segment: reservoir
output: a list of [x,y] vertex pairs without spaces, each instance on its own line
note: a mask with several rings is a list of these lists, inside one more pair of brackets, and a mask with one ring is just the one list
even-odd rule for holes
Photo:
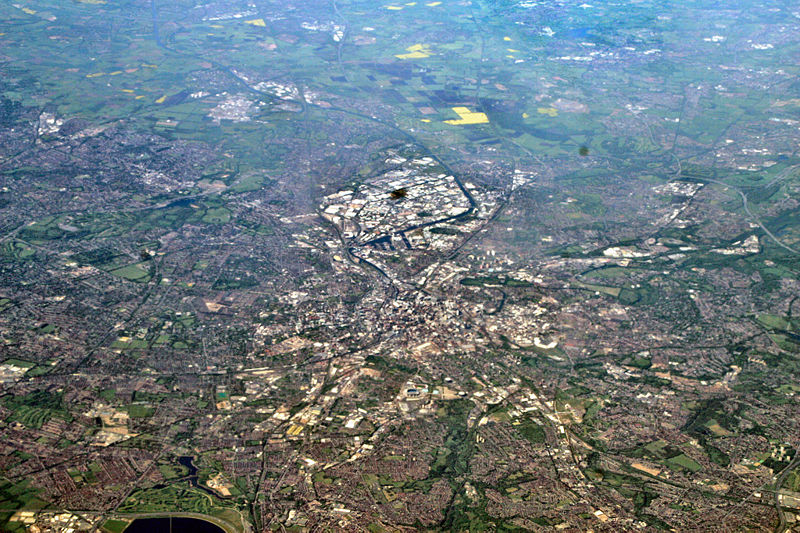
[[134,520],[124,531],[124,533],[225,533],[223,529],[208,521],[193,518],[179,517],[165,517],[161,518],[147,518]]

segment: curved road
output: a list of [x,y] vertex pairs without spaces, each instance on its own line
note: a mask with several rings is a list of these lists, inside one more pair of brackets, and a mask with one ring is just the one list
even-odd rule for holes
[[786,520],[780,501],[780,490],[785,480],[792,471],[800,465],[800,453],[797,453],[790,463],[779,475],[776,479],[775,484],[774,502],[779,519],[779,522],[775,529],[775,533],[785,533],[787,526]]
[[[748,217],[756,223],[777,245],[794,254],[800,255],[800,251],[787,245],[779,240],[760,220],[749,208],[747,195],[742,190],[735,186],[719,180],[709,178],[691,177],[677,177],[671,181],[691,181],[703,183],[712,183],[726,187],[736,192],[741,198],[743,208]],[[787,178],[793,170],[800,168],[800,165],[786,168],[782,173],[763,187],[770,186],[777,182]]]

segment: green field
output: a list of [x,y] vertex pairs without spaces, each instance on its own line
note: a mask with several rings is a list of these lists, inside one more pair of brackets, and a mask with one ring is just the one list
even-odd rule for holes
[[680,454],[680,455],[667,459],[666,462],[668,466],[675,468],[675,467],[693,472],[697,472],[701,470],[702,466],[698,463],[689,457],[684,454]]
[[108,519],[103,525],[101,529],[107,533],[122,533],[126,527],[131,523],[124,520],[112,519]]
[[111,274],[129,281],[140,283],[145,283],[151,279],[151,276],[148,268],[145,263],[139,263],[118,268],[110,271]]

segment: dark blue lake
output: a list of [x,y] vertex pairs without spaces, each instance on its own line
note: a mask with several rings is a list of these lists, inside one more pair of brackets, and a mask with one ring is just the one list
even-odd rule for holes
[[181,517],[167,517],[163,518],[157,518],[135,519],[124,531],[124,533],[224,533],[224,530],[210,522],[198,519]]

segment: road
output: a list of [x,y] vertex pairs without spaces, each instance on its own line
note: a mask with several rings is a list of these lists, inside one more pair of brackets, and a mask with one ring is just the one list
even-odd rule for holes
[[[739,188],[723,181],[709,178],[681,177],[673,179],[673,181],[694,181],[702,183],[712,183],[726,187],[736,192],[741,197],[743,208],[748,217],[762,229],[766,235],[770,237],[777,245],[794,254],[800,255],[800,251],[783,243],[771,232],[749,208],[747,195]],[[777,177],[763,187],[767,187],[777,182],[787,178],[793,170],[800,168],[800,166],[794,166],[785,170]]]
[[786,520],[780,501],[780,491],[781,487],[790,473],[800,465],[800,453],[796,453],[789,465],[777,476],[775,483],[774,502],[779,519],[779,522],[775,529],[775,533],[785,533],[787,525]]

